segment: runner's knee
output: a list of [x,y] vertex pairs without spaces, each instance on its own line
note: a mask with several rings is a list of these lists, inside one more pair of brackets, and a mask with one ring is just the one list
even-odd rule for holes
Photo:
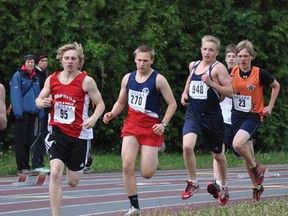
[[70,187],[72,187],[72,188],[77,186],[79,182],[80,179],[71,178],[73,179],[69,179],[68,182],[67,182]]
[[124,174],[128,174],[132,172],[134,172],[135,167],[136,166],[131,163],[123,163],[122,167],[123,171]]
[[233,145],[234,150],[236,151],[240,149],[241,149],[242,145],[238,142],[234,141],[232,145]]
[[141,169],[141,176],[146,179],[148,179],[152,178],[155,173],[155,171],[153,170],[146,170],[142,171]]
[[224,154],[222,153],[219,154],[213,153],[213,156],[216,161],[219,162],[225,161],[226,158]]
[[183,151],[185,154],[189,154],[193,153],[194,149],[189,145],[184,144],[183,147]]
[[61,173],[57,171],[50,171],[50,177],[51,181],[55,182],[56,181],[61,181],[62,177],[62,173]]

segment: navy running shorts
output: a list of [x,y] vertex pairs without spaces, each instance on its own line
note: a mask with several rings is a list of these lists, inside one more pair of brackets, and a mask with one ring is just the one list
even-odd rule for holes
[[224,126],[223,117],[220,109],[219,112],[211,114],[203,114],[199,115],[194,113],[189,110],[188,109],[185,115],[185,121],[183,129],[183,136],[189,133],[194,133],[198,135],[202,135],[206,142],[207,142],[209,149],[213,152],[218,154],[222,152],[222,147],[224,140]]

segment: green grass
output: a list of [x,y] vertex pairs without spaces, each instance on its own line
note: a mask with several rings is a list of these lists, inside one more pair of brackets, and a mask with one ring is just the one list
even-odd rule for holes
[[256,203],[242,203],[220,207],[222,206],[217,207],[207,208],[199,210],[193,210],[188,207],[180,211],[175,212],[171,209],[167,208],[160,209],[158,210],[145,212],[145,216],[209,216],[266,216],[288,216],[288,197],[281,199],[270,199]]
[[[100,172],[121,171],[121,155],[116,155],[108,154],[106,155],[94,154],[94,158],[92,168],[96,171]],[[159,153],[159,169],[165,170],[170,169],[186,169],[182,154],[177,154]],[[271,152],[269,153],[256,153],[255,156],[259,163],[264,165],[281,164],[287,164],[287,154],[284,152]],[[197,168],[212,168],[212,163],[213,159],[211,154],[196,153],[197,164]],[[244,166],[243,161],[237,159],[230,153],[226,153],[228,163],[228,167],[235,167]],[[140,157],[138,157],[137,166],[136,164],[136,169],[139,169],[139,161]]]
[[[93,170],[97,172],[110,172],[121,171],[122,168],[121,163],[121,154],[100,154],[94,153],[94,158],[92,166]],[[182,154],[159,153],[159,169],[167,170],[168,169],[185,169],[185,166]],[[11,150],[6,152],[0,152],[0,176],[16,175],[16,163],[15,158],[14,151]],[[287,164],[287,154],[284,152],[271,152],[269,153],[257,153],[256,157],[260,164],[272,165],[273,164]],[[212,168],[212,158],[211,154],[205,154],[198,152],[196,153],[197,163],[197,168]],[[244,166],[244,165],[242,160],[237,160],[229,151],[226,155],[228,163],[228,167],[235,167]],[[50,165],[49,164],[48,157],[46,155],[45,160],[46,167]],[[137,162],[136,169],[139,169],[139,157]]]

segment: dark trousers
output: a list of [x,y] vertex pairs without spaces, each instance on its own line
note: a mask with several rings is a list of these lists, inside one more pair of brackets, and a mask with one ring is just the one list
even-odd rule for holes
[[37,121],[35,128],[36,133],[35,140],[34,144],[31,146],[32,162],[32,168],[34,169],[42,167],[44,167],[44,156],[46,152],[45,143],[45,137],[47,136],[48,132],[47,128],[48,120],[48,116],[44,116],[46,117],[43,119],[36,118],[36,123]]
[[19,119],[15,119],[15,132],[14,137],[15,135],[14,143],[16,159],[17,170],[28,169],[30,169],[29,161],[30,155],[30,148],[35,140],[34,130],[35,118],[35,114],[25,113],[24,112],[23,117],[24,118]]

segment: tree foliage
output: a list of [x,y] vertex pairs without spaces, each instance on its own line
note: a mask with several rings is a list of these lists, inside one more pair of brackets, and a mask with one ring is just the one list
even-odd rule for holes
[[[258,55],[254,62],[258,66],[267,69],[280,83],[282,88],[272,116],[267,119],[260,129],[257,138],[262,150],[276,149],[287,150],[287,96],[287,82],[288,60],[287,55],[288,9],[287,0],[226,0],[222,1],[212,0],[193,1],[183,0],[162,0],[140,1],[124,0],[120,1],[104,0],[87,1],[59,0],[55,1],[39,0],[25,0],[21,1],[11,0],[0,0],[0,23],[1,27],[0,38],[0,66],[1,76],[8,90],[10,77],[22,63],[22,59],[25,54],[45,51],[49,53],[49,68],[51,72],[60,68],[59,62],[55,59],[57,47],[75,41],[80,42],[84,48],[85,54],[85,69],[95,80],[103,96],[106,105],[107,111],[111,109],[118,96],[121,80],[125,74],[135,69],[135,64],[133,58],[133,52],[138,45],[145,44],[151,45],[156,50],[156,57],[154,67],[168,79],[178,103],[178,108],[166,132],[166,143],[169,151],[181,151],[182,139],[182,130],[185,110],[179,102],[188,73],[188,66],[189,62],[200,58],[200,44],[202,36],[210,34],[219,37],[222,45],[219,60],[224,61],[224,50],[226,45],[232,43],[237,44],[240,40],[247,39],[251,40],[255,46]],[[120,135],[122,123],[125,116],[125,111],[108,125],[104,125],[100,119],[95,127],[94,148],[98,151],[112,152],[119,151],[121,142]],[[2,137],[2,141],[11,145],[13,132],[11,124]],[[270,94],[269,89],[267,93],[267,104]],[[9,102],[9,94],[7,90],[7,105]]]

